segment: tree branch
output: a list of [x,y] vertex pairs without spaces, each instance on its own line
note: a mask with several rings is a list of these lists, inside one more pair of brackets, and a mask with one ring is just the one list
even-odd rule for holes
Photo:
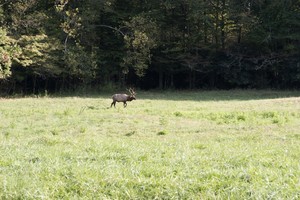
[[119,29],[116,28],[108,25],[94,25],[97,27],[103,27],[108,28],[114,30],[118,32],[123,36],[125,36],[125,33],[120,30],[121,28],[125,28],[123,27],[122,27]]
[[67,42],[69,37],[68,33],[67,36],[66,36],[64,44],[65,52],[67,52]]

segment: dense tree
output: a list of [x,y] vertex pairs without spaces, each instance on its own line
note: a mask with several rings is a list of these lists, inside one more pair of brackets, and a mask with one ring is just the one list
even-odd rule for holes
[[12,60],[17,58],[20,50],[16,44],[15,40],[6,35],[8,34],[7,33],[6,30],[2,29],[0,29],[0,56],[1,54],[0,61],[0,78],[3,79],[4,79],[10,76],[11,74],[11,70]]
[[2,91],[10,93],[18,92],[35,93],[47,90],[55,91],[62,90],[73,90],[79,87],[93,87],[100,88],[106,85],[119,85],[134,84],[139,88],[232,88],[236,87],[251,88],[275,87],[280,88],[300,88],[300,0],[276,0],[272,1],[246,0],[152,0],[148,1],[140,0],[16,0],[0,0],[0,82]]

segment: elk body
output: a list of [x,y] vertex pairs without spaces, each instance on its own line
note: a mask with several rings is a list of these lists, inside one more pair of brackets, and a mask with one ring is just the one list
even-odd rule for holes
[[124,106],[124,109],[127,105],[127,103],[125,102],[129,101],[136,100],[135,95],[136,94],[133,89],[129,89],[128,92],[129,90],[130,95],[126,94],[115,94],[112,96],[113,102],[111,104],[111,108],[114,104],[114,108],[116,103],[117,102],[123,102]]

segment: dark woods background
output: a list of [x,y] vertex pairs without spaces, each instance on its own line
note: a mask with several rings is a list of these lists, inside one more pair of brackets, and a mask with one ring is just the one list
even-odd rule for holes
[[112,88],[133,85],[142,89],[166,88],[185,89],[203,88],[207,89],[262,88],[291,89],[300,88],[300,0],[0,0],[0,87],[2,94],[25,93],[23,94],[66,91],[74,91],[81,88],[88,89]]

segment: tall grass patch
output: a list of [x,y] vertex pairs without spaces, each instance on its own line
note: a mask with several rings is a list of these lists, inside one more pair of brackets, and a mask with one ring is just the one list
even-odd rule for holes
[[7,199],[299,199],[300,155],[299,149],[300,143],[300,99],[296,92],[252,91],[202,91],[192,92],[182,91],[161,93],[157,92],[140,92],[137,100],[129,103],[125,109],[121,103],[114,108],[109,108],[111,102],[110,95],[103,95],[87,97],[60,97],[1,99],[0,110],[0,199]]

